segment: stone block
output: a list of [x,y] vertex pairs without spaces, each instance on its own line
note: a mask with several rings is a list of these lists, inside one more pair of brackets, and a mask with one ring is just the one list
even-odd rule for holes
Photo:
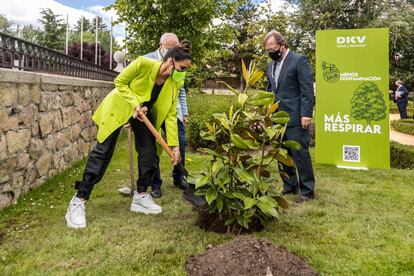
[[47,176],[51,163],[51,156],[49,152],[48,151],[44,151],[43,153],[37,161],[36,164],[36,168],[40,176]]
[[39,110],[40,112],[44,112],[52,110],[53,104],[53,98],[51,94],[46,92],[42,92],[44,93],[41,93],[41,97],[39,106]]
[[18,98],[18,94],[16,90],[16,85],[12,83],[2,83],[2,85],[0,85],[0,106],[9,107],[17,104]]
[[56,150],[57,142],[57,134],[50,134],[50,136],[49,134],[45,140],[45,144],[47,149],[51,150],[52,152]]
[[62,106],[66,107],[69,106],[73,105],[74,104],[74,100],[73,93],[69,92],[67,93],[63,93],[62,97],[61,98],[61,102]]
[[60,111],[55,111],[57,112],[54,112],[53,131],[54,132],[56,132],[62,129],[63,127],[63,123],[61,113]]
[[39,124],[41,135],[41,137],[45,137],[46,135],[51,133],[53,131],[54,113],[55,112],[48,112],[40,113],[39,116]]
[[81,115],[79,111],[74,108],[72,109],[71,118],[71,123],[74,124],[80,121],[81,119]]
[[57,84],[41,83],[41,89],[42,91],[53,92],[57,92],[58,90],[58,86]]
[[61,96],[60,96],[56,94],[57,95],[54,95],[52,99],[53,99],[52,109],[57,110],[61,108],[62,106],[61,100],[62,102]]
[[57,147],[60,149],[62,149],[65,145],[69,143],[70,142],[66,140],[66,137],[64,131],[60,131],[62,132],[57,133]]
[[36,104],[40,104],[41,100],[41,94],[40,85],[36,84],[34,85],[32,85],[30,89],[31,101]]
[[9,181],[10,179],[9,175],[5,174],[7,175],[4,175],[0,176],[0,184],[3,184]]
[[6,133],[8,152],[11,153],[15,153],[21,150],[25,149],[29,146],[31,137],[31,131],[28,129],[24,129],[22,130],[14,131],[10,131]]
[[23,169],[27,168],[28,162],[29,164],[30,157],[28,153],[19,153],[17,157],[17,169]]
[[73,103],[76,108],[79,109],[84,100],[83,99],[80,95],[80,93],[74,93],[73,96]]
[[5,136],[0,133],[0,161],[4,160],[7,156],[7,147],[6,136]]
[[70,126],[71,125],[71,121],[72,107],[68,107],[66,108],[62,108],[62,115],[63,127],[66,128]]
[[75,141],[79,140],[80,136],[81,130],[80,124],[76,124],[72,126],[72,140]]
[[23,105],[21,106],[26,106],[28,105],[30,101],[29,86],[28,84],[19,84],[18,87],[18,104]]
[[30,144],[29,153],[31,158],[35,160],[39,159],[45,148],[43,140],[35,138],[32,138]]
[[0,193],[0,209],[4,208],[4,207],[8,206],[13,202],[13,198],[11,194],[9,193]]
[[28,127],[32,126],[36,121],[37,123],[38,111],[35,105],[33,104],[31,104],[24,108],[22,112],[18,114],[19,121]]
[[7,111],[3,109],[4,110],[0,110],[0,130],[6,131],[7,130],[14,130],[18,128],[18,125],[19,121],[17,117],[18,116],[10,115],[9,115]]
[[30,162],[27,167],[26,173],[25,175],[24,186],[23,190],[27,190],[30,189],[31,186],[37,177],[39,176],[38,173],[37,169],[35,168],[35,164],[32,162]]
[[0,163],[0,176],[10,175],[10,174],[16,170],[17,164],[17,158],[14,154],[14,156],[12,156],[7,159],[6,159],[1,162]]

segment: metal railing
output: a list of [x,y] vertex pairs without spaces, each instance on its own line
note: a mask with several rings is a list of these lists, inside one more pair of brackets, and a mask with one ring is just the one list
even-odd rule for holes
[[41,46],[0,32],[0,67],[21,70],[57,74],[69,76],[99,80],[112,81],[119,73],[111,70],[74,57],[69,56],[59,52]]

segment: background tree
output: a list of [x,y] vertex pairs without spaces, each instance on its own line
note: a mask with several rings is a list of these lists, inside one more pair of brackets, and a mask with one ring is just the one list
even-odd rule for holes
[[10,20],[8,20],[5,16],[0,14],[0,31],[4,33],[12,35],[13,33],[14,35],[13,25],[14,27],[14,22]]
[[[366,28],[374,27],[381,28],[390,28],[390,70],[391,74],[390,85],[395,79],[402,78],[406,82],[412,85],[414,81],[412,72],[414,68],[413,54],[414,36],[414,26],[413,22],[414,8],[414,1],[406,0],[387,0],[383,1],[367,0],[356,0],[354,1],[342,0],[318,1],[312,0],[289,0],[297,9],[290,18],[291,31],[289,37],[289,41],[292,47],[308,57],[313,69],[315,63],[316,31],[328,29],[343,29]],[[396,61],[394,57],[397,52],[404,52],[403,59]]]
[[42,46],[62,52],[64,50],[65,38],[66,24],[65,26],[64,21],[61,17],[61,15],[54,14],[52,10],[48,8],[40,10],[41,18],[38,20],[41,26],[41,32],[39,33],[38,42]]
[[39,28],[36,27],[31,24],[27,25],[25,25],[22,27],[18,26],[18,31],[19,37],[27,41],[38,44],[38,40],[40,32],[41,32]]
[[[90,30],[90,29],[92,25],[91,26],[91,21],[88,19],[84,17],[83,18],[83,31],[85,32],[89,30]],[[76,24],[75,25],[74,29],[76,32],[80,32],[81,28],[81,23],[82,17],[78,19]]]
[[201,57],[206,49],[203,47],[206,45],[205,41],[208,37],[206,32],[211,24],[213,18],[218,18],[227,9],[229,0],[165,0],[161,1],[155,0],[116,0],[112,5],[107,8],[116,10],[118,17],[118,21],[114,23],[125,22],[127,26],[128,37],[126,44],[129,54],[133,57],[152,51],[158,47],[160,35],[165,32],[175,32],[181,39],[186,38],[190,40],[192,44],[192,52],[195,59]]

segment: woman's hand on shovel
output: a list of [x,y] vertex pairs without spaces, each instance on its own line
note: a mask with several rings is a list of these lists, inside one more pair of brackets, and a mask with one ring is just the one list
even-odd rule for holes
[[174,167],[176,165],[180,162],[181,157],[179,147],[177,146],[171,148],[174,156],[175,157],[171,160]]
[[138,119],[136,120],[142,121],[141,116],[143,115],[141,114],[146,115],[148,111],[148,108],[145,106],[142,107],[139,105],[135,107],[133,115],[132,115],[134,119]]

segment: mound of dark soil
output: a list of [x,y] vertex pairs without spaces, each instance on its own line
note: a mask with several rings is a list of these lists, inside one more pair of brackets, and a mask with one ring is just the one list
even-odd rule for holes
[[265,276],[288,275],[319,275],[313,269],[300,258],[290,252],[282,247],[276,246],[266,240],[253,238],[247,235],[245,236],[240,236],[228,243],[218,246],[209,248],[206,252],[199,255],[189,257],[186,264],[187,275],[192,276],[207,276],[212,275],[216,276],[225,275],[235,275],[239,276],[246,275],[261,275]]

